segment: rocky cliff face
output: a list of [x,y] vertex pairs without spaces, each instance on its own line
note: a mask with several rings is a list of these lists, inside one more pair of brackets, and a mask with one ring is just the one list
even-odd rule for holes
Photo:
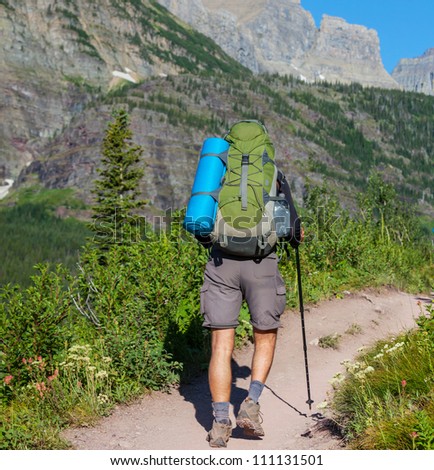
[[412,59],[401,59],[400,61],[393,71],[392,76],[405,90],[424,93],[430,95],[434,95],[434,47],[425,52],[422,56]]
[[397,84],[384,68],[380,54],[380,46],[377,32],[360,25],[351,25],[341,18],[324,15],[318,32],[312,46],[297,64],[302,74],[313,80],[324,79],[331,82],[357,82],[365,85],[386,88],[398,88]]
[[[233,13],[231,2],[221,3],[226,8],[216,9],[211,4],[209,9],[205,7],[203,0],[158,0],[158,2],[179,18],[191,25],[199,31],[217,42],[229,55],[254,72],[259,72],[259,67],[254,45],[246,31],[242,30],[238,27],[238,22],[237,15]],[[258,10],[254,5],[254,10]]]
[[[81,83],[93,88],[96,94],[100,88],[107,89],[112,78],[111,71],[115,68],[125,65],[133,66],[134,62],[127,59],[126,54],[107,46],[113,38],[108,27],[102,28],[106,16],[110,14],[110,8],[98,8],[96,3],[83,9],[84,2],[76,2],[77,9],[65,2],[64,4],[48,0],[24,0],[20,2],[3,2],[0,6],[0,21],[2,32],[2,42],[0,46],[0,61],[2,73],[0,100],[0,118],[4,125],[1,130],[2,158],[11,174],[16,174],[23,165],[27,164],[38,151],[39,144],[53,137],[68,125],[74,113],[82,109],[86,101],[85,89],[82,94],[75,85]],[[89,21],[94,15],[99,18],[98,22]]]
[[66,128],[74,117],[82,112],[86,105],[119,84],[120,78],[114,76],[113,72],[126,76],[131,80],[162,74],[174,74],[187,71],[194,72],[231,67],[236,69],[240,65],[221,51],[216,50],[214,43],[181,23],[157,3],[147,0],[124,2],[114,2],[110,0],[22,0],[18,1],[2,0],[0,4],[0,67],[2,74],[0,85],[0,149],[0,166],[5,166],[6,175],[15,177],[21,169],[35,158],[41,156],[42,147]]
[[363,26],[347,24],[343,19],[325,16],[318,31],[310,13],[302,8],[299,0],[246,0],[242,2],[233,2],[229,0],[194,0],[194,4],[188,0],[157,0],[176,15],[210,37],[230,55],[255,72],[265,72],[294,75],[308,81],[323,80],[345,82],[358,82],[365,85],[389,88],[398,88],[398,84],[385,70],[381,60],[378,33]]

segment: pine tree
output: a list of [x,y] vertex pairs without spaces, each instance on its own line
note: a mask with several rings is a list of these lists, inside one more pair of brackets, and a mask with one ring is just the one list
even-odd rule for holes
[[130,128],[130,118],[125,110],[114,111],[114,120],[108,125],[102,145],[102,168],[97,170],[101,177],[95,181],[95,187],[91,192],[96,195],[93,210],[91,229],[94,233],[93,242],[102,252],[114,245],[129,245],[140,240],[140,217],[136,211],[146,205],[146,201],[138,198],[140,194],[139,183],[144,173],[143,169],[139,165],[143,149],[132,141],[133,134]]

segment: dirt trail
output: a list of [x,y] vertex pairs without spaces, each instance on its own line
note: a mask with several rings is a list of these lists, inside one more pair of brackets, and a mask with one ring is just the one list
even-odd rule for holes
[[[312,399],[314,403],[310,411],[306,403],[307,396],[300,316],[298,311],[288,311],[283,315],[273,367],[260,401],[264,422],[265,437],[261,439],[245,439],[240,429],[234,429],[227,448],[231,450],[305,450],[322,450],[339,448],[339,441],[325,432],[316,430],[315,414],[322,411],[315,407],[326,399],[331,388],[330,381],[336,373],[343,370],[342,361],[353,359],[360,347],[370,345],[378,339],[384,338],[415,326],[415,319],[419,314],[418,297],[393,290],[381,291],[368,290],[306,308],[305,317]],[[204,450],[209,448],[205,438],[212,421],[209,390],[206,375],[169,393],[153,393],[130,405],[117,407],[114,412],[94,427],[69,429],[64,434],[74,448],[85,450],[165,450]],[[234,354],[233,368],[234,380],[232,391],[232,421],[241,401],[247,396],[252,348],[248,346]],[[324,349],[317,345],[318,339],[335,333],[341,335],[338,349]],[[357,334],[349,334],[348,329],[356,324],[361,331]]]

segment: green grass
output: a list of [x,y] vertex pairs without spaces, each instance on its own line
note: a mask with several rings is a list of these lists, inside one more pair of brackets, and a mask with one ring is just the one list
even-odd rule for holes
[[34,186],[25,187],[15,190],[3,201],[0,206],[7,207],[12,204],[21,205],[29,203],[37,205],[43,205],[52,210],[61,206],[63,206],[69,209],[81,210],[86,208],[86,206],[80,199],[75,196],[74,190],[70,188],[60,189],[46,189],[38,185],[32,185]]
[[325,348],[338,349],[339,345],[339,340],[341,339],[341,335],[340,335],[336,333],[335,334],[324,336],[320,338],[319,337],[319,341],[318,345],[322,348]]
[[361,326],[355,323],[354,323],[344,332],[349,335],[355,336],[362,333],[362,331],[363,331]]
[[406,450],[413,449],[434,450],[434,308],[434,304],[421,307],[421,315],[418,321],[420,328],[405,333],[396,338],[391,338],[387,341],[381,341],[368,351],[363,352],[354,362],[346,362],[346,377],[338,384],[331,405],[334,420],[340,425],[350,447],[354,449],[381,450]]
[[0,208],[0,245],[2,249],[0,253],[0,286],[10,283],[25,286],[29,285],[31,277],[34,273],[34,267],[37,263],[44,262],[54,265],[60,262],[74,272],[80,249],[85,243],[90,232],[84,223],[71,217],[65,219],[55,216],[54,207],[62,206],[72,209],[83,209],[83,204],[73,198],[70,190],[39,191],[33,188],[25,190],[14,196],[18,200],[17,204],[11,207],[4,206]]

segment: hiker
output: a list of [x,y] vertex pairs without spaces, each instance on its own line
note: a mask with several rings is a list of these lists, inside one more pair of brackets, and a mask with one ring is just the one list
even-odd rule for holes
[[[235,423],[242,428],[247,436],[265,436],[261,423],[259,399],[272,365],[280,316],[284,311],[286,303],[286,292],[285,285],[278,268],[277,254],[274,252],[259,260],[231,257],[214,247],[205,269],[203,286],[201,290],[201,311],[204,316],[203,326],[211,329],[211,357],[208,373],[214,419],[213,426],[207,437],[211,447],[225,447],[232,431],[232,425],[229,414],[232,379],[231,362],[235,339],[235,329],[238,324],[238,317],[243,299],[248,303],[254,334],[254,350],[251,369],[251,380],[247,398],[242,402]],[[294,238],[293,244],[299,242]]]
[[[278,268],[278,260],[275,244],[268,250],[247,256],[245,250],[249,242],[239,243],[244,246],[242,256],[236,256],[236,245],[229,254],[226,249],[228,237],[224,237],[225,243],[216,243],[216,237],[195,234],[198,241],[205,247],[210,249],[210,256],[205,268],[203,285],[200,293],[201,311],[204,318],[203,326],[211,330],[211,356],[208,374],[214,420],[207,437],[210,447],[226,447],[232,431],[232,423],[229,416],[232,377],[231,362],[235,339],[235,330],[238,325],[238,316],[244,299],[249,307],[254,337],[254,350],[251,369],[251,380],[247,398],[241,404],[236,419],[236,424],[243,429],[246,436],[264,436],[260,411],[259,400],[272,365],[280,317],[286,306],[286,287]],[[276,170],[275,187],[273,194],[282,193],[289,207],[291,226],[286,241],[295,247],[303,240],[303,232],[293,202],[288,184],[282,172]],[[242,180],[240,169],[238,179]]]

